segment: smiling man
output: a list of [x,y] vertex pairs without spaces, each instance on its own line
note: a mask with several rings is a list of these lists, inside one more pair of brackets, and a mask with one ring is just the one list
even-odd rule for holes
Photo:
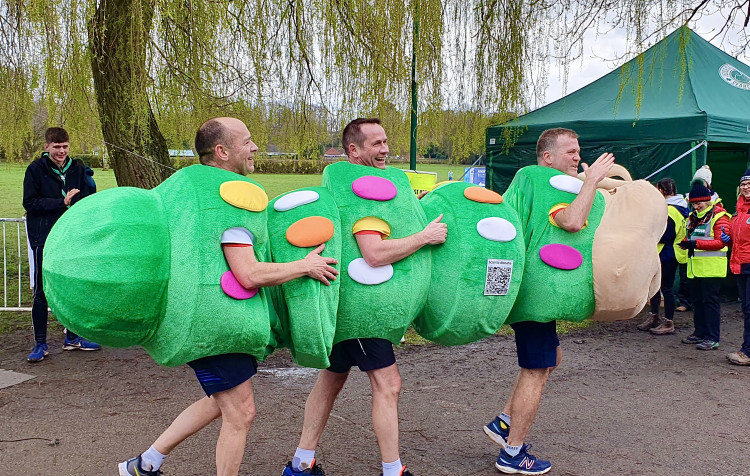
[[[550,462],[536,458],[527,451],[530,446],[525,444],[525,438],[538,411],[544,387],[551,373],[561,361],[562,354],[556,328],[556,321],[549,322],[523,321],[510,324],[515,333],[518,363],[520,371],[502,413],[483,428],[487,436],[503,448],[498,456],[495,466],[502,473],[542,474],[552,469]],[[606,177],[615,161],[612,153],[603,153],[590,167],[581,161],[578,135],[570,129],[556,128],[544,131],[537,142],[537,165],[552,168],[573,177],[577,177],[579,164],[587,175],[579,192],[569,206],[555,210],[548,215],[550,221],[567,232],[576,233],[584,227],[591,211],[599,182]],[[528,220],[523,223],[524,229],[530,226]],[[532,213],[521,213],[528,218]]]
[[[383,476],[408,476],[412,474],[401,461],[399,451],[398,401],[402,383],[391,341],[381,338],[349,338],[333,345],[328,369],[321,370],[306,403],[302,433],[294,457],[283,470],[282,476],[325,475],[319,464],[315,464],[315,452],[337,397],[347,380],[351,367],[356,366],[369,377],[372,393],[372,424],[381,454]],[[445,242],[447,235],[447,225],[441,222],[442,214],[418,232],[399,238],[389,238],[375,220],[353,230],[359,251],[369,267],[378,267],[392,264],[413,254],[424,246],[435,245]],[[378,118],[360,118],[349,123],[343,130],[342,143],[350,163],[381,169],[386,169],[385,161],[389,151],[386,134]],[[346,318],[367,319],[367,316],[343,316],[339,313],[338,322]],[[345,472],[353,475],[358,470],[351,468]],[[390,223],[394,228],[398,223]]]
[[[34,363],[43,360],[48,354],[47,336],[48,304],[43,285],[42,270],[44,245],[51,229],[64,212],[83,198],[95,192],[87,182],[84,164],[78,159],[74,160],[68,157],[69,147],[69,136],[65,129],[58,127],[46,129],[44,151],[40,158],[31,163],[26,170],[23,185],[23,205],[27,213],[27,236],[32,250],[34,265],[34,288],[32,310],[32,318],[35,346],[28,358],[29,362]],[[84,339],[69,331],[67,331],[62,350],[78,350],[93,351],[101,349],[99,345]]]

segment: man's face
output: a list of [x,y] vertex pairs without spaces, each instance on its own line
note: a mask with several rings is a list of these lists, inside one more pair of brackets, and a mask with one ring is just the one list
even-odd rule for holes
[[65,159],[68,155],[69,149],[69,142],[54,142],[50,143],[45,143],[44,150],[48,153],[51,160],[60,168],[64,163]]
[[389,151],[387,143],[387,137],[383,128],[378,124],[361,124],[360,130],[364,136],[361,146],[356,144],[350,144],[349,159],[351,163],[374,167],[380,169],[384,169],[386,165],[385,161]]
[[232,143],[224,146],[227,154],[227,169],[236,173],[243,175],[251,174],[254,170],[254,154],[258,149],[257,145],[251,140],[251,136],[249,131],[243,122],[236,119],[226,121],[225,126],[230,132],[232,139]]
[[558,136],[555,147],[548,151],[544,151],[545,164],[550,167],[574,177],[578,177],[578,168],[580,161],[580,147],[577,138],[564,134]]

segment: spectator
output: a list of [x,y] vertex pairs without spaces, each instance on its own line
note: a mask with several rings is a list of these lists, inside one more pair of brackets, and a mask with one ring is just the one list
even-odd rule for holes
[[727,355],[727,359],[733,364],[746,366],[750,365],[750,238],[750,169],[748,169],[740,179],[740,194],[737,201],[736,214],[731,220],[731,238],[732,250],[730,262],[730,271],[737,276],[737,280],[739,295],[741,300],[744,319],[743,343],[740,349]]
[[[53,127],[46,130],[44,151],[41,156],[27,167],[23,184],[23,205],[27,213],[27,234],[32,251],[34,266],[34,289],[32,309],[32,320],[35,342],[34,348],[27,358],[31,363],[42,361],[48,354],[47,335],[48,305],[43,286],[42,267],[44,245],[52,227],[67,209],[95,191],[88,184],[84,165],[79,159],[73,160],[68,156],[69,148],[69,137],[64,128]],[[62,350],[78,350],[93,351],[101,349],[99,345],[82,338],[67,330]]]
[[691,290],[694,301],[694,332],[681,340],[686,344],[696,344],[698,350],[710,350],[719,348],[720,332],[720,314],[719,291],[721,279],[726,276],[727,260],[726,252],[727,248],[720,236],[730,228],[729,215],[723,207],[712,200],[712,190],[697,182],[690,190],[689,201],[693,209],[688,218],[686,233],[686,239],[680,242],[680,247],[688,251],[688,277],[691,281]]
[[[675,245],[684,239],[686,218],[689,213],[687,203],[681,195],[677,195],[675,183],[671,178],[666,178],[659,181],[656,186],[665,198],[668,206],[667,227],[658,244],[661,264],[661,283],[660,290],[650,299],[650,312],[648,318],[638,326],[639,330],[645,331],[649,330],[653,334],[657,335],[674,334],[674,318],[675,302],[673,290],[676,270],[678,266],[678,261],[676,257]],[[659,318],[659,309],[662,295],[664,300],[664,318]],[[684,250],[678,248],[681,253],[685,254]]]

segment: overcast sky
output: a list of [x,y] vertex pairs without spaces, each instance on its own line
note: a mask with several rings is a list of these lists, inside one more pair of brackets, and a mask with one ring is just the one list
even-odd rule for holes
[[[617,61],[615,59],[623,56],[626,52],[626,33],[622,30],[614,30],[604,35],[597,36],[594,32],[588,31],[584,39],[583,52],[582,57],[571,65],[567,88],[567,92],[563,91],[559,70],[554,67],[550,67],[549,86],[546,91],[545,104],[548,104],[600,78],[618,67],[629,59]],[[726,20],[717,13],[702,18],[690,26],[694,31],[713,44],[731,55],[737,48],[732,42],[735,36],[731,34],[722,38],[713,38]],[[737,57],[745,63],[750,63],[747,53]],[[734,31],[742,28],[741,19],[735,21]]]

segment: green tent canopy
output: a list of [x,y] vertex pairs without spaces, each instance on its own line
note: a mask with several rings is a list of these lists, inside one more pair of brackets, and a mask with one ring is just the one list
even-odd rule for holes
[[579,134],[582,162],[592,163],[602,152],[614,152],[617,163],[626,167],[635,178],[645,178],[684,154],[683,158],[648,179],[654,182],[664,177],[674,178],[681,193],[687,192],[694,170],[707,163],[713,172],[712,188],[722,197],[725,206],[733,212],[738,180],[748,166],[750,155],[750,67],[715,47],[684,25],[637,57],[596,81],[546,106],[506,123],[490,127],[487,131],[487,187],[504,192],[519,168],[536,163],[536,141],[543,130],[556,127],[571,128]]

